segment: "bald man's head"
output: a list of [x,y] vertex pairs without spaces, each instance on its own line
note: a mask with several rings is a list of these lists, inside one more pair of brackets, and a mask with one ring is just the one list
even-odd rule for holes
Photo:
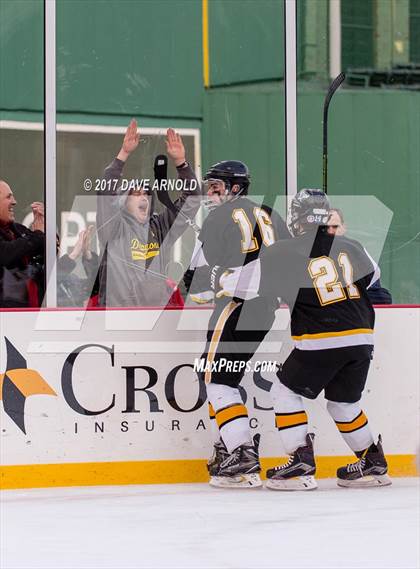
[[9,185],[4,180],[0,180],[0,224],[6,225],[12,223],[15,218],[14,208],[17,203],[15,199],[12,191]]

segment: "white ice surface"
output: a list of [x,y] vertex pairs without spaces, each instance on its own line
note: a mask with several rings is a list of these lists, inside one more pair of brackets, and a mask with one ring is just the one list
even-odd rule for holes
[[394,485],[387,488],[359,489],[338,489],[333,480],[322,480],[317,491],[302,493],[273,492],[265,489],[245,490],[230,490],[214,489],[201,484],[40,489],[1,492],[0,569],[20,568],[66,569],[193,568],[207,569],[220,568],[248,569],[281,568],[419,568],[419,479],[394,479]]

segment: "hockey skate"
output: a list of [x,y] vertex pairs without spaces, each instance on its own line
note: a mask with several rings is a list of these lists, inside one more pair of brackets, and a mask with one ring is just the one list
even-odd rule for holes
[[255,434],[252,445],[242,445],[236,449],[224,459],[220,465],[216,475],[212,476],[209,482],[211,486],[222,488],[252,488],[261,487],[262,483],[259,474],[261,470],[259,459],[258,450],[260,439],[260,434]]
[[386,459],[383,452],[381,435],[379,435],[377,444],[372,444],[368,449],[355,453],[359,460],[337,470],[337,484],[341,487],[352,487],[359,488],[379,486],[387,486],[392,484],[392,480],[387,473],[388,468]]
[[214,444],[213,453],[209,459],[207,463],[207,469],[210,476],[216,476],[219,470],[221,464],[229,455],[229,454],[223,441],[221,439]]
[[307,445],[300,447],[291,454],[287,463],[268,470],[266,474],[267,478],[266,487],[272,490],[289,491],[299,490],[303,491],[317,489],[317,483],[314,477],[316,470],[313,445],[314,434],[311,433],[306,436]]

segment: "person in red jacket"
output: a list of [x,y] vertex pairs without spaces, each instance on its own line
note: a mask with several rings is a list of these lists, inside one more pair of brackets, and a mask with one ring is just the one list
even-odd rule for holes
[[15,207],[17,203],[9,184],[5,180],[0,180],[0,307],[14,308],[36,307],[41,305],[44,285],[44,275],[43,262],[45,241],[44,216],[43,204],[36,202],[31,205],[34,215],[34,219],[31,230],[22,225],[15,222]]

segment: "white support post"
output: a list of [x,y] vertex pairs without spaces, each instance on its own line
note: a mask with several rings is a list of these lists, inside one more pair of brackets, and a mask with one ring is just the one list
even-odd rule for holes
[[285,57],[285,144],[286,162],[285,166],[286,178],[286,190],[287,204],[297,192],[297,71],[296,14],[296,0],[284,0],[284,19]]
[[341,0],[330,0],[329,7],[329,60],[330,58],[329,70],[330,78],[335,78],[340,74],[341,70]]
[[44,0],[44,108],[44,162],[45,166],[44,173],[45,186],[46,226],[46,298],[43,306],[50,307],[56,307],[57,303],[56,239],[57,226],[56,213],[56,0]]

